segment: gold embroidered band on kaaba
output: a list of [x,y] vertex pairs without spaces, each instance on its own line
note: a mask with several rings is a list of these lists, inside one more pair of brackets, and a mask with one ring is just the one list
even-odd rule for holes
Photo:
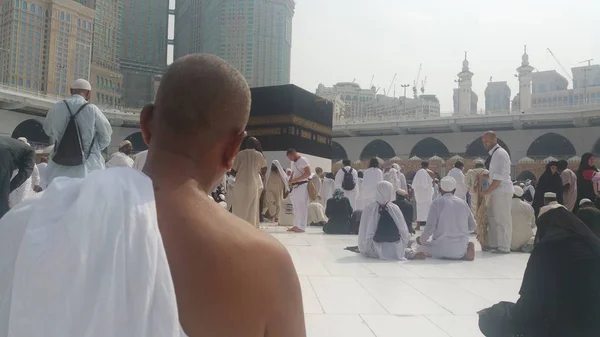
[[324,125],[310,121],[300,117],[293,115],[275,115],[273,116],[264,116],[250,117],[248,124],[249,127],[259,127],[279,125],[292,125],[299,126],[304,129],[311,130],[325,136],[332,137],[332,130]]

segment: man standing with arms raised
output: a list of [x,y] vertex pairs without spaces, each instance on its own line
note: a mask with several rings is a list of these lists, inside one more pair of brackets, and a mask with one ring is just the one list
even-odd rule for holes
[[311,170],[308,162],[306,158],[301,156],[295,149],[289,149],[286,154],[292,163],[292,175],[289,182],[292,189],[290,196],[294,211],[294,226],[287,231],[301,233],[305,232],[308,221],[308,208],[309,204],[308,185],[308,180],[311,175]]
[[491,156],[486,160],[486,166],[489,171],[488,175],[490,184],[487,190],[481,192],[482,196],[489,196],[488,211],[489,231],[489,243],[490,247],[481,247],[484,249],[491,249],[492,253],[503,254],[509,254],[510,252],[512,233],[512,224],[511,207],[513,192],[513,186],[510,173],[511,167],[511,160],[508,152],[499,145],[497,135],[492,131],[486,131],[481,140]]
[[153,181],[159,226],[172,274],[182,328],[189,337],[217,336],[238,337],[305,337],[302,298],[298,279],[288,252],[275,239],[257,230],[241,219],[228,212],[212,200],[209,195],[232,165],[235,157],[246,134],[245,130],[250,110],[250,91],[244,78],[235,68],[216,56],[195,54],[180,58],[169,66],[162,79],[155,103],[145,107],[141,114],[141,130],[149,149],[144,171]]

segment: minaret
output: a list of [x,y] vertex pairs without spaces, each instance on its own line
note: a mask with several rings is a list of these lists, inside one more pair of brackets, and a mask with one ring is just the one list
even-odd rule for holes
[[467,59],[467,52],[465,52],[465,58],[463,64],[462,71],[458,75],[459,79],[458,106],[458,116],[466,116],[471,114],[472,86],[472,78],[474,74],[469,70],[469,62]]
[[525,44],[524,49],[524,53],[522,57],[522,62],[521,66],[517,69],[518,73],[519,85],[519,111],[513,111],[513,113],[527,113],[531,111],[532,105],[532,87],[532,73],[534,69],[529,63],[529,57],[527,53],[527,47]]

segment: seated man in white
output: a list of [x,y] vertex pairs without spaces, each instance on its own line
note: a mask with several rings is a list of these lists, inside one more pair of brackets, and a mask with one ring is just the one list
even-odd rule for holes
[[394,187],[390,182],[382,181],[377,184],[376,190],[375,201],[370,202],[364,207],[361,218],[358,241],[358,248],[361,254],[372,258],[388,260],[405,260],[405,252],[410,236],[406,222],[398,206],[393,203]]
[[433,201],[430,208],[425,228],[421,236],[416,241],[419,245],[416,250],[407,251],[407,257],[415,259],[422,259],[424,255],[436,258],[455,259],[460,259],[469,261],[473,261],[475,257],[474,248],[474,244],[469,241],[469,233],[475,231],[476,225],[471,210],[465,201],[455,196],[456,186],[456,179],[447,176],[441,180],[439,190],[441,196]]
[[539,218],[540,217],[546,212],[553,209],[557,208],[564,207],[562,204],[558,203],[557,194],[552,192],[546,192],[544,195],[544,206],[540,210],[538,217]]
[[536,221],[534,209],[531,205],[523,200],[524,191],[522,187],[518,186],[513,186],[514,195],[513,196],[511,208],[512,224],[512,230],[511,251],[517,251],[531,253],[535,237],[533,230],[536,226]]

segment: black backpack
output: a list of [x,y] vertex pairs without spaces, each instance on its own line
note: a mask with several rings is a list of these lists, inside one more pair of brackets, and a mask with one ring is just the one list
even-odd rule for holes
[[380,217],[378,223],[376,232],[373,241],[377,243],[391,242],[391,243],[400,241],[400,234],[396,224],[394,220],[391,216],[386,206],[381,206],[379,211]]
[[74,115],[67,101],[63,101],[66,105],[70,115],[68,122],[62,137],[59,141],[55,143],[54,155],[52,159],[55,163],[64,166],[78,166],[83,164],[89,157],[95,141],[95,135],[93,138],[89,149],[87,155],[85,153],[83,149],[83,143],[76,119],[77,115],[89,104],[87,103],[83,104]]
[[356,183],[352,174],[353,169],[351,167],[349,171],[346,171],[343,167],[342,170],[344,173],[344,177],[342,183],[342,189],[346,191],[351,191],[355,189],[356,185]]

